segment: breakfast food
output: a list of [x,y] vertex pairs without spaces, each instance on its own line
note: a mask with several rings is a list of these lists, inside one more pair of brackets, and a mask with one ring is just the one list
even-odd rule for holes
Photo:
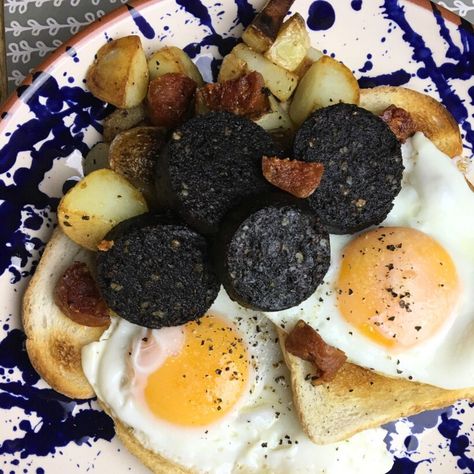
[[99,342],[87,346],[83,351],[84,370],[99,399],[121,427],[118,432],[127,445],[138,439],[140,459],[155,472],[253,472],[258,473],[319,472],[320,468],[335,472],[339,469],[362,471],[373,466],[375,472],[387,472],[392,462],[383,445],[383,429],[363,432],[350,443],[343,442],[333,446],[316,446],[301,431],[296,412],[292,409],[287,370],[283,362],[274,325],[261,314],[240,307],[221,290],[213,305],[199,324],[193,322],[182,326],[151,331],[117,318]]
[[102,294],[109,307],[128,321],[151,328],[180,325],[204,315],[216,297],[219,286],[209,262],[207,243],[203,237],[178,222],[155,215],[150,216],[140,216],[123,222],[114,228],[101,243],[100,251],[97,258],[97,280]]
[[23,298],[22,321],[27,338],[26,347],[32,365],[51,386],[61,393],[72,398],[88,398],[93,397],[95,392],[84,374],[82,367],[81,350],[83,346],[99,339],[107,326],[99,327],[91,327],[76,323],[63,314],[55,302],[54,293],[57,281],[73,262],[83,262],[92,267],[94,259],[94,254],[75,243],[58,228],[54,232],[46,247],[37,269],[28,286]]
[[175,209],[189,225],[204,234],[212,234],[216,232],[223,217],[230,209],[247,197],[270,191],[272,188],[263,176],[261,168],[261,155],[276,155],[276,147],[270,135],[261,128],[249,120],[226,112],[217,112],[193,118],[174,131],[167,145],[162,152],[156,171],[156,175],[158,200],[164,205]]
[[322,163],[325,170],[319,187],[309,198],[310,205],[319,216],[330,232],[340,234],[351,233],[381,222],[391,209],[393,200],[399,191],[403,168],[400,146],[394,135],[383,121],[373,114],[354,105],[340,104],[317,110],[303,124],[296,134],[294,144],[294,154],[296,158],[305,161]]
[[[130,64],[120,100],[111,94],[111,103],[132,109],[115,111],[103,126],[107,144],[90,156],[94,166],[105,157],[112,170],[93,171],[62,200],[59,214],[65,234],[97,253],[86,252],[90,270],[66,257],[54,284],[50,246],[25,297],[24,318],[30,356],[45,379],[63,393],[77,397],[96,395],[127,447],[155,472],[387,472],[392,458],[385,449],[381,423],[474,394],[474,381],[467,362],[456,374],[449,371],[458,352],[471,361],[468,325],[469,295],[474,290],[472,253],[474,229],[456,203],[473,210],[474,202],[461,173],[420,133],[410,138],[419,129],[450,154],[459,152],[460,134],[448,113],[423,95],[396,87],[361,90],[348,67],[310,47],[303,20],[297,13],[281,24],[292,1],[271,0],[223,62],[218,84],[203,85],[201,74],[183,50],[167,46],[148,58],[148,97],[137,105],[138,90],[130,79],[143,65],[140,47]],[[64,273],[96,278],[111,316],[109,329],[83,326],[69,337],[68,330],[86,319],[64,309],[54,321],[38,306],[37,291],[59,295]],[[104,48],[89,72],[100,98],[105,59],[126,57],[136,39],[126,39]],[[106,178],[110,180],[105,199],[97,197]],[[164,209],[163,214],[144,214],[149,206]],[[59,378],[73,374],[75,386]],[[67,245],[56,236],[51,247]],[[156,191],[151,187],[154,161]],[[208,246],[213,249],[214,261],[209,258]]]
[[362,89],[360,97],[360,106],[380,116],[390,105],[394,105],[408,111],[415,124],[417,130],[422,131],[426,137],[430,139],[439,150],[451,157],[463,154],[463,148],[461,136],[458,124],[445,107],[436,100],[429,96],[413,90],[401,87],[383,86],[370,89]]
[[111,169],[124,177],[143,194],[150,208],[157,207],[158,203],[156,198],[154,186],[154,169],[157,159],[156,150],[162,147],[165,141],[165,135],[164,130],[158,127],[142,126],[120,132],[114,138],[106,154],[108,163]]
[[130,108],[139,105],[146,96],[148,86],[149,74],[146,57],[139,37],[132,35],[108,42],[100,48],[96,55],[94,62],[88,70],[86,79],[88,87],[95,96],[120,108]]
[[316,215],[295,199],[282,195],[274,194],[267,197],[260,196],[253,202],[239,208],[227,216],[216,239],[216,267],[221,280],[229,296],[243,306],[263,311],[274,311],[295,306],[311,295],[322,281],[329,265],[329,237],[326,230],[322,227]]
[[144,197],[130,182],[121,175],[109,169],[99,169],[88,174],[80,183],[69,190],[61,201],[58,210],[58,221],[64,233],[73,241],[90,250],[96,250],[97,245],[107,232],[120,222],[133,216],[142,214],[148,211],[148,206]]

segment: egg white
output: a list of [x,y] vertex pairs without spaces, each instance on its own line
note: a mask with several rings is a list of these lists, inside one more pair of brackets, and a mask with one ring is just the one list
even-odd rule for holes
[[430,384],[447,389],[474,387],[474,268],[474,195],[463,176],[451,159],[436,148],[422,133],[418,132],[402,148],[405,169],[400,194],[395,198],[393,209],[380,226],[399,226],[417,229],[437,240],[450,255],[456,267],[462,288],[462,295],[451,316],[435,336],[419,345],[403,352],[394,353],[361,334],[339,314],[334,286],[340,269],[343,247],[357,235],[330,235],[331,264],[323,282],[314,294],[299,306],[281,312],[265,313],[273,321],[290,331],[298,319],[302,319],[316,329],[326,342],[344,351],[351,362],[389,376],[398,377]]
[[230,300],[223,288],[208,313],[225,317],[235,323],[245,340],[252,362],[252,374],[247,393],[228,415],[214,424],[200,428],[188,428],[180,427],[154,417],[132,394],[127,367],[127,358],[132,342],[143,337],[147,330],[116,317],[99,342],[90,344],[83,349],[82,360],[84,371],[100,400],[105,403],[116,417],[133,429],[134,434],[144,446],[182,466],[199,472],[220,473],[244,472],[249,473],[316,473],[365,472],[386,473],[393,461],[383,442],[385,432],[381,429],[363,432],[344,442],[325,446],[316,446],[304,435],[294,410],[288,372],[284,363],[274,326],[265,316],[243,308]]

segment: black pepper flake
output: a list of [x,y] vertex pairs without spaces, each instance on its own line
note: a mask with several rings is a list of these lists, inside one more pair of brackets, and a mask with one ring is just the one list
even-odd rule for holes
[[221,375],[222,371],[221,369],[216,369],[215,372],[217,375]]
[[263,448],[265,448],[269,445],[265,442],[261,444],[262,449]]
[[414,328],[416,331],[420,331],[422,328],[422,326],[415,326]]

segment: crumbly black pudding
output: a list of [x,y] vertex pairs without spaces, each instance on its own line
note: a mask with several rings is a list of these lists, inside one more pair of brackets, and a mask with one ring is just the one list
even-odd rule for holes
[[219,290],[219,284],[209,262],[207,243],[204,238],[186,226],[172,221],[172,219],[153,216],[146,218],[139,216],[118,225],[104,238],[114,243],[107,252],[98,251],[97,262],[97,279],[100,290],[106,302],[112,310],[125,319],[133,323],[150,328],[157,328],[180,325],[203,316],[212,304]]
[[322,281],[330,264],[330,246],[328,233],[321,225],[317,217],[303,201],[276,194],[260,200],[261,205],[247,204],[231,212],[224,221],[215,242],[214,256],[217,273],[230,297],[243,306],[262,311],[278,311],[297,305],[310,296]]
[[273,188],[263,177],[261,166],[262,155],[274,156],[277,151],[272,138],[267,132],[250,120],[223,112],[196,117],[188,121],[174,132],[161,154],[156,171],[156,185],[159,201],[164,205],[175,209],[189,225],[204,234],[214,234],[218,229],[218,225],[227,212],[248,196],[269,191]]
[[294,151],[295,158],[305,161],[323,163],[325,168],[321,183],[317,189],[308,199],[311,206],[331,233],[339,234],[352,233],[383,221],[392,208],[394,199],[400,191],[403,168],[400,145],[395,136],[386,124],[377,116],[355,105],[339,104],[315,111],[303,124],[295,136]]

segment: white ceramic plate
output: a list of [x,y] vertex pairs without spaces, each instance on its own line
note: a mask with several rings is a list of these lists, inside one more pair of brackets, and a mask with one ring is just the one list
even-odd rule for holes
[[[210,80],[218,65],[218,58],[230,50],[246,25],[263,2],[242,0],[166,0],[135,2],[134,7],[123,7],[87,29],[58,50],[7,102],[0,121],[0,395],[0,473],[111,472],[148,472],[121,445],[114,435],[112,423],[92,402],[75,402],[57,394],[45,385],[30,366],[23,346],[24,336],[20,329],[20,305],[22,293],[55,223],[55,209],[62,194],[80,175],[80,159],[100,138],[100,121],[110,109],[84,90],[84,75],[98,48],[108,39],[139,33],[148,53],[165,44],[183,47],[194,58],[206,79]],[[292,11],[299,11],[308,22],[313,45],[341,60],[352,69],[363,87],[381,84],[403,85],[428,93],[445,103],[461,125],[466,154],[471,157],[474,141],[474,89],[472,80],[474,39],[472,26],[453,15],[433,7],[428,1],[358,0],[309,1],[296,0]],[[387,444],[396,459],[392,473],[453,472],[474,472],[474,456],[471,452],[474,412],[468,402],[460,402],[455,407],[428,413],[387,425]]]

